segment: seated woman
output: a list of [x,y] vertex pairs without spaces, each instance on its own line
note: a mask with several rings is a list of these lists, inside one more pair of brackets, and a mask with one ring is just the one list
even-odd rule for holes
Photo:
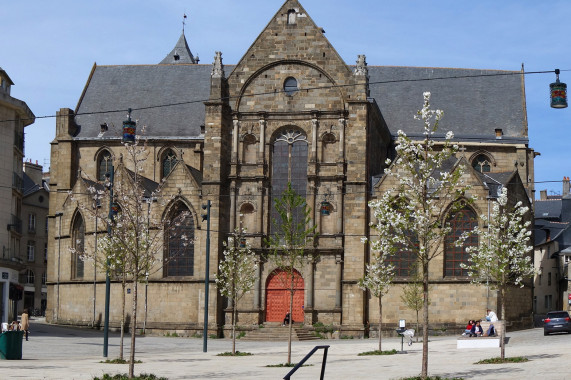
[[472,327],[471,331],[470,336],[481,337],[483,334],[483,329],[480,324],[480,321],[477,321],[475,325]]
[[470,320],[467,325],[463,334],[461,335],[470,335],[472,328],[474,325],[474,320]]

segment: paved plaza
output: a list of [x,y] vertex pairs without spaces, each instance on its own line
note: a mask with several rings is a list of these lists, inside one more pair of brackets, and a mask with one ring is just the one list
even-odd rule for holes
[[[268,368],[267,365],[285,363],[287,356],[287,342],[263,342],[237,341],[237,350],[254,354],[244,357],[221,357],[216,354],[231,351],[231,339],[208,339],[208,352],[204,353],[202,338],[147,337],[137,337],[137,359],[143,362],[135,366],[136,373],[151,373],[171,379],[281,379],[288,373],[289,368]],[[523,331],[507,332],[509,342],[506,346],[506,356],[524,356],[531,360],[525,363],[497,365],[475,365],[478,360],[500,356],[499,348],[471,349],[456,349],[456,336],[430,337],[429,374],[445,377],[461,377],[467,379],[571,379],[571,334],[544,336],[542,328]],[[54,326],[32,320],[30,340],[23,342],[23,360],[0,361],[0,379],[91,379],[104,373],[127,373],[127,365],[102,364],[103,336],[101,331]],[[383,356],[356,356],[361,352],[373,350],[377,347],[376,339],[356,340],[324,340],[300,342],[293,342],[293,362],[300,361],[315,345],[330,345],[325,375],[327,380],[396,379],[419,374],[421,369],[422,345],[415,342],[411,347],[405,346],[406,354]],[[323,351],[318,351],[308,362],[311,366],[303,367],[293,376],[292,380],[319,379]],[[109,359],[117,358],[119,349],[119,335],[112,333],[109,340]],[[400,349],[401,341],[396,338],[385,338],[383,342],[383,350]],[[125,341],[125,357],[129,355],[129,340],[128,336]]]

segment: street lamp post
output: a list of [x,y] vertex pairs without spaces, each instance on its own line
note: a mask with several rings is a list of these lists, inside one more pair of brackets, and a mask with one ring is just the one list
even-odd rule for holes
[[203,220],[206,220],[207,224],[206,249],[205,277],[205,298],[204,315],[203,338],[203,352],[207,352],[208,321],[208,313],[209,291],[209,261],[210,239],[210,214],[211,202],[209,199],[206,204],[201,207],[206,210],[206,214],[202,216]]
[[[104,337],[103,354],[103,358],[108,356],[109,314],[110,292],[109,260],[107,257],[106,274],[105,301],[104,329]],[[112,232],[112,228],[111,223],[113,215],[113,192],[114,172],[114,168],[112,164],[110,168],[109,179],[109,188],[110,196],[109,205],[108,228],[108,235],[111,236]]]

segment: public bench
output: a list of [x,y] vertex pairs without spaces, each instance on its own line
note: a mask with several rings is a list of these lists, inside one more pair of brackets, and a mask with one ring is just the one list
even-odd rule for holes
[[496,348],[500,347],[500,340],[501,332],[504,328],[504,320],[493,322],[495,331],[495,336],[486,336],[489,326],[492,322],[484,321],[480,323],[484,332],[484,336],[478,337],[461,336],[457,340],[457,349],[476,348]]

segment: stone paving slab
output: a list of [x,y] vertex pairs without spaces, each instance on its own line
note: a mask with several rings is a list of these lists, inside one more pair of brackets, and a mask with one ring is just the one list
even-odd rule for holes
[[[267,342],[237,341],[237,350],[255,354],[247,357],[220,357],[215,354],[231,350],[231,339],[208,340],[208,352],[204,353],[202,338],[137,337],[136,358],[144,363],[135,365],[136,373],[153,373],[171,380],[180,379],[283,379],[289,368],[267,368],[268,364],[284,363],[287,358],[287,342]],[[429,374],[447,377],[461,377],[467,379],[533,379],[538,378],[571,379],[569,371],[571,367],[571,334],[543,336],[543,328],[522,331],[508,332],[509,342],[506,346],[506,356],[525,356],[531,359],[528,363],[496,365],[474,365],[478,360],[500,356],[499,348],[457,349],[457,336],[441,337],[431,337],[429,344]],[[32,321],[32,331],[29,342],[23,341],[23,360],[9,361],[0,361],[0,379],[91,379],[104,373],[127,373],[127,365],[102,364],[103,336],[101,331],[53,326]],[[396,379],[420,374],[423,344],[404,345],[405,354],[386,356],[356,356],[360,352],[377,349],[377,339],[362,340],[327,340],[304,342],[293,342],[293,361],[298,361],[316,345],[330,345],[325,376],[327,380]],[[311,366],[301,368],[292,378],[293,380],[318,379],[321,369],[322,351],[318,351],[308,362]],[[117,358],[119,350],[119,338],[117,334],[110,334],[109,359]],[[383,350],[400,349],[401,341],[397,338],[385,338],[383,342]],[[125,357],[128,357],[129,341],[128,336],[125,342]]]

